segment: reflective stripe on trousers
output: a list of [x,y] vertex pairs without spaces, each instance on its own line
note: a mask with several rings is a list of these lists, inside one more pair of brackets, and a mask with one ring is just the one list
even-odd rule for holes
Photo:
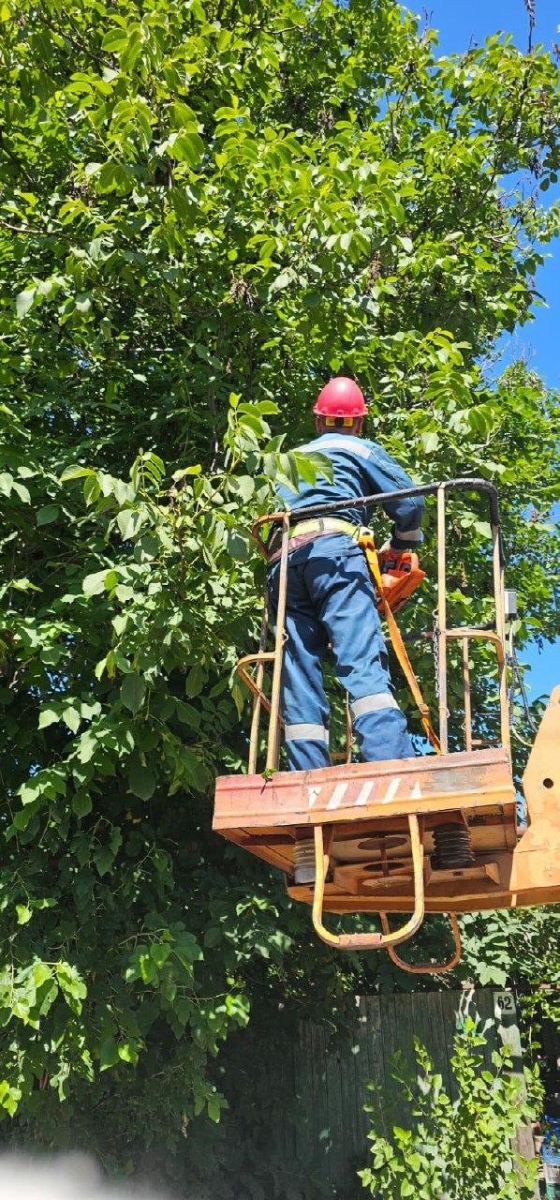
[[[375,602],[374,590],[363,552],[348,535],[322,537],[293,552],[289,559],[286,629],[281,696],[282,717],[291,734],[285,739],[289,768],[302,770],[330,765],[326,732],[329,720],[329,707],[322,680],[322,660],[330,643],[333,651],[338,678],[350,698],[355,733],[363,761],[412,757],[414,752],[404,718],[390,689],[387,655]],[[269,591],[272,614],[277,611],[279,564],[275,564],[269,572]],[[293,728],[309,732],[294,735]]]
[[359,717],[365,714],[391,708],[398,708],[397,703],[392,693],[388,692],[381,692],[367,695],[357,700],[350,703],[351,714],[354,722]]
[[286,741],[308,740],[323,741],[328,745],[329,737],[327,729],[321,725],[317,725],[309,723],[302,723],[298,724],[286,724],[284,732]]

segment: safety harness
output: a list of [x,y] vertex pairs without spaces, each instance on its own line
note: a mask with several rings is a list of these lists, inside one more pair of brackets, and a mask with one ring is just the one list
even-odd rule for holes
[[[290,531],[292,535],[288,540],[288,553],[305,546],[319,537],[343,533],[355,539],[358,531],[356,525],[342,519],[325,517],[316,519],[303,520],[290,525]],[[267,548],[267,559],[269,567],[279,560],[282,550],[282,530],[278,528],[272,532]]]
[[[394,651],[420,715],[421,723],[430,742],[438,754],[442,753],[440,741],[431,723],[429,708],[425,702],[394,615],[390,600],[391,588],[385,582],[387,575],[382,575],[378,554],[372,534],[363,532],[357,540],[364,552],[368,566],[379,596],[378,606],[386,619]],[[401,589],[396,607],[400,608],[406,598],[422,580],[426,576],[417,568],[420,577],[408,590],[405,597]],[[417,565],[417,555],[412,556]]]

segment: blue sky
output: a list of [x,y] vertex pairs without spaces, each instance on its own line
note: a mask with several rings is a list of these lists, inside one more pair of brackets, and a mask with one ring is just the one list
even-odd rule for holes
[[[446,54],[465,51],[472,44],[481,44],[487,36],[500,31],[511,34],[517,47],[525,51],[528,45],[529,21],[525,0],[432,0],[425,8],[430,26],[439,32],[439,53]],[[536,284],[539,291],[546,299],[547,307],[536,307],[534,321],[503,339],[504,365],[512,359],[524,357],[550,387],[560,389],[560,354],[559,350],[560,310],[560,240],[544,248],[548,258],[538,274]],[[530,664],[530,674],[527,681],[531,699],[549,694],[553,686],[560,685],[560,640],[553,645],[548,644],[541,653],[536,646],[527,647],[520,655],[521,660]],[[551,54],[555,43],[560,43],[560,6],[557,0],[534,0],[536,23],[532,36],[533,46],[542,44]],[[560,188],[547,192],[547,201],[557,198]],[[408,8],[417,13],[422,11],[420,5],[408,4]],[[515,579],[506,579],[506,586],[515,587]]]

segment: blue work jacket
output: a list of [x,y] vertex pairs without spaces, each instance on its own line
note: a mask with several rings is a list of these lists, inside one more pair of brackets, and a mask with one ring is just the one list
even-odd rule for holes
[[[298,453],[320,453],[330,460],[333,470],[332,483],[320,476],[311,484],[301,480],[299,493],[292,493],[286,485],[277,485],[277,493],[285,509],[296,512],[305,507],[362,497],[414,487],[412,480],[394,459],[379,444],[357,436],[332,431],[323,434],[297,449]],[[390,544],[399,549],[414,549],[422,539],[421,525],[425,504],[422,496],[400,498],[383,505],[384,511],[394,522]],[[328,516],[346,520],[357,526],[368,524],[375,508],[380,506],[356,504],[337,511],[333,509]]]

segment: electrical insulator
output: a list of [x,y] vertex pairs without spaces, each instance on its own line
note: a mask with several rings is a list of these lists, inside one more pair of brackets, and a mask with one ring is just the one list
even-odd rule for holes
[[506,589],[504,593],[504,602],[505,616],[506,620],[512,621],[516,619],[518,614],[517,605],[517,594],[515,590]]

